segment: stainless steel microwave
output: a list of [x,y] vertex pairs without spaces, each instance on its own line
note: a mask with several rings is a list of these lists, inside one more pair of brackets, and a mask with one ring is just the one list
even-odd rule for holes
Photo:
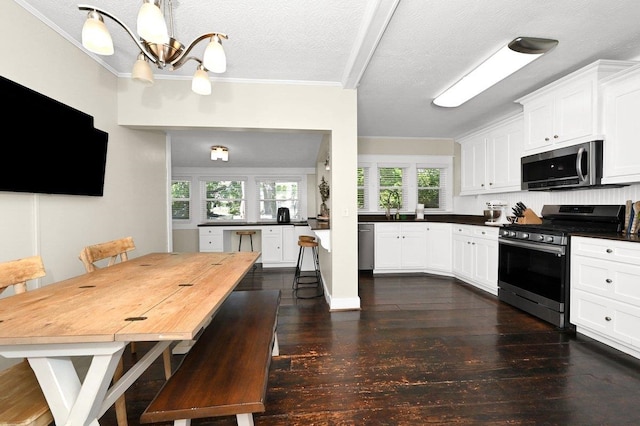
[[521,190],[547,190],[576,189],[600,185],[602,177],[603,151],[603,140],[597,140],[527,156],[521,158]]

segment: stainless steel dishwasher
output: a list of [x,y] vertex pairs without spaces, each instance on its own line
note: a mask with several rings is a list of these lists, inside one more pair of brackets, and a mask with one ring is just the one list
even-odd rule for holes
[[358,223],[358,270],[374,270],[374,245],[375,243],[374,224],[364,223]]

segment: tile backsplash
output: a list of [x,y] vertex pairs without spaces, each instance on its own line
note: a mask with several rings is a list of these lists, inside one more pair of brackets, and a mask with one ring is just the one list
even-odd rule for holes
[[460,196],[454,197],[454,213],[459,214],[482,215],[488,201],[493,200],[502,200],[508,203],[510,212],[515,203],[522,202],[539,215],[544,204],[617,204],[624,205],[627,200],[640,201],[640,184],[633,185],[617,188],[605,187],[607,188],[562,191],[525,191],[484,195]]

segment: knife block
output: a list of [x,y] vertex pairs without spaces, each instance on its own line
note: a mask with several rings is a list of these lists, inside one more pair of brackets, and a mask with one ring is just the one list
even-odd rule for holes
[[542,220],[530,209],[528,208],[523,212],[523,216],[518,218],[517,223],[520,224],[542,224]]

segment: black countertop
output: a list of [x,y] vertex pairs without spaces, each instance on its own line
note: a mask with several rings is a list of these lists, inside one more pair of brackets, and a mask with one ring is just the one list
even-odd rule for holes
[[234,221],[216,221],[212,222],[207,222],[196,225],[199,227],[214,226],[248,226],[246,227],[255,226],[264,226],[283,225],[306,226],[309,224],[308,221],[293,221],[286,223],[280,223],[273,221],[242,222]]
[[[484,216],[474,215],[438,214],[439,215],[425,215],[425,219],[418,220],[414,214],[401,214],[399,220],[392,219],[387,219],[385,215],[369,215],[363,214],[358,216],[358,223],[391,222],[415,222],[419,223],[428,222],[434,222],[449,223],[473,225],[485,225],[486,220]],[[486,225],[494,227],[493,225]]]

